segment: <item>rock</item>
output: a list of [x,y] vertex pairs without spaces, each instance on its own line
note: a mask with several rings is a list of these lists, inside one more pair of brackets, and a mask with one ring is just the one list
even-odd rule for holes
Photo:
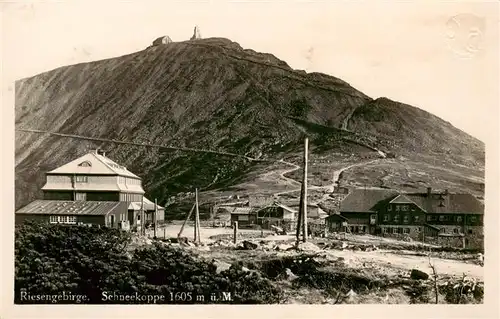
[[412,269],[410,274],[410,278],[416,280],[427,280],[429,277],[430,276],[426,273],[417,269]]
[[351,289],[345,296],[345,298],[349,299],[347,300],[352,300],[357,294]]
[[152,44],[154,46],[156,46],[164,44],[168,44],[173,42],[169,36],[163,36],[154,40]]
[[286,275],[288,280],[292,280],[291,281],[296,279],[299,278],[299,277],[292,272],[289,268],[286,268],[285,271]]
[[201,251],[210,251],[210,247],[209,246],[201,245],[202,246],[198,246],[198,250]]
[[198,26],[195,26],[193,35],[190,40],[202,39],[201,38],[201,34]]
[[231,266],[230,264],[222,261],[215,260],[214,263],[216,266],[217,267],[216,272],[219,273],[226,270],[230,268]]
[[346,242],[342,242],[341,249],[345,249],[349,246],[348,245]]
[[301,242],[297,247],[297,249],[301,251],[305,251],[316,252],[321,251],[321,248],[320,248],[314,244],[310,242],[304,242],[306,243]]
[[291,248],[293,248],[293,245],[287,244],[281,244],[276,246],[276,250],[281,251],[285,251]]
[[242,242],[242,248],[246,250],[252,250],[257,248],[258,246],[258,244],[257,244],[246,240]]

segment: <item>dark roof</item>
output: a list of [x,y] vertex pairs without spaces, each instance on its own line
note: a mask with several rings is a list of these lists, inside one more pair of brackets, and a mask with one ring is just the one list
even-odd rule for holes
[[326,219],[330,220],[334,220],[339,219],[348,221],[347,220],[349,219],[339,214],[332,214],[326,217]]
[[340,208],[340,212],[376,212],[379,206],[382,206],[390,202],[395,203],[414,203],[428,213],[437,213],[441,214],[452,213],[484,214],[484,206],[477,198],[470,194],[465,193],[461,194],[440,194],[432,193],[429,199],[426,193],[411,193],[399,194],[396,190],[374,189],[354,189],[342,202]]
[[402,194],[400,195],[399,195],[390,201],[390,203],[397,204],[410,204],[414,202],[412,201],[404,195]]
[[367,212],[376,211],[376,205],[380,204],[382,201],[386,201],[395,197],[399,193],[395,190],[381,189],[355,189],[341,202],[340,209],[341,212]]
[[126,202],[118,202],[104,201],[100,202],[96,201],[68,201],[46,200],[37,200],[16,211],[16,214],[33,214],[56,215],[105,215],[122,203],[129,204]]
[[439,214],[454,213],[484,214],[484,205],[471,194],[451,194],[446,195],[436,194],[431,194],[430,200],[425,193],[414,193],[412,194],[405,194],[408,198],[427,212],[430,213],[441,213]]

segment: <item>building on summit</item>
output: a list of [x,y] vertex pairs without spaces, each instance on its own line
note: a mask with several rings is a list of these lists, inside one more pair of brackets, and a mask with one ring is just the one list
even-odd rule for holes
[[128,230],[140,226],[141,211],[144,211],[146,225],[153,221],[154,211],[158,211],[156,221],[161,224],[164,219],[164,208],[158,205],[155,210],[155,204],[145,197],[141,178],[129,171],[124,167],[107,158],[103,152],[95,151],[87,154],[64,165],[46,173],[46,184],[42,187],[43,195],[43,200],[36,200],[15,212],[16,225],[28,219],[35,219],[51,223],[74,224],[94,224]]

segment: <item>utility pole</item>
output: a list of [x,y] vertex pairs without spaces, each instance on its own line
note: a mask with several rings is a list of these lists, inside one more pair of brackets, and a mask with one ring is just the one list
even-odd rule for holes
[[195,221],[194,236],[194,240],[196,243],[200,243],[200,226],[199,213],[198,194],[198,190],[196,187],[195,194],[195,201],[196,199],[195,208]]
[[302,237],[303,242],[307,241],[308,234],[307,223],[307,175],[308,153],[308,138],[305,138],[304,153],[304,161],[303,180],[301,190],[300,200],[299,207],[299,214],[297,222],[297,230],[296,232],[297,244],[300,240],[300,232],[302,228],[303,239]]
[[144,199],[142,196],[141,207],[141,211],[140,215],[141,221],[141,235],[145,235],[145,224],[144,203]]
[[157,217],[158,211],[157,204],[157,200],[155,197],[155,211],[154,215],[155,214],[153,219],[154,227],[154,238],[156,238],[157,234]]
[[308,139],[306,136],[305,140],[304,149],[304,161],[303,182],[303,195],[302,193],[303,201],[302,200],[303,207],[303,242],[307,241],[308,234],[307,221],[307,189],[308,157]]
[[182,225],[177,237],[179,238],[181,235],[187,222],[191,216],[195,208],[195,204],[193,204],[193,205],[187,216],[187,218],[185,219],[183,224]]

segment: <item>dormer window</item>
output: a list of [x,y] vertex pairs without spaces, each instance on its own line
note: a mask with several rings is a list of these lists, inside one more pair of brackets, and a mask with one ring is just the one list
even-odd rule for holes
[[81,163],[77,166],[84,167],[90,167],[92,166],[90,162],[89,161],[85,161]]

